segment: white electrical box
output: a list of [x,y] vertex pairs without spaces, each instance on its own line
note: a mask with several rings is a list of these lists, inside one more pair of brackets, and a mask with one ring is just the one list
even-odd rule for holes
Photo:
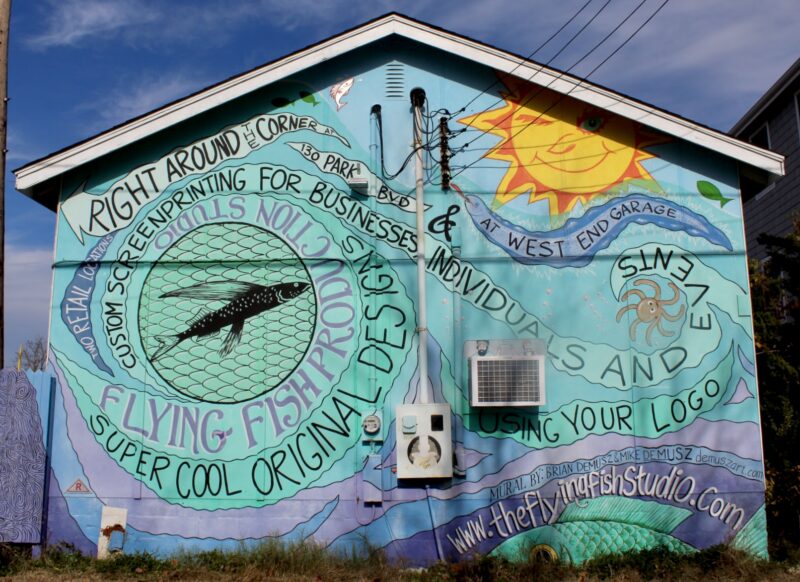
[[358,194],[363,195],[367,195],[369,183],[367,177],[355,176],[347,178],[347,183],[350,189]]
[[424,479],[449,478],[453,476],[453,452],[451,422],[451,409],[449,404],[405,404],[396,406],[397,475],[398,479]]

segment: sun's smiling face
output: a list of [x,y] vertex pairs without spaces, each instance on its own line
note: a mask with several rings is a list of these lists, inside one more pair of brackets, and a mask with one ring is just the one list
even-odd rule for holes
[[521,82],[511,83],[509,92],[503,94],[506,103],[499,108],[462,119],[462,123],[501,137],[501,141],[486,153],[486,157],[510,162],[510,167],[497,189],[492,207],[497,208],[521,195],[527,194],[530,203],[548,198],[552,215],[569,212],[579,200],[584,203],[615,185],[630,179],[652,179],[640,162],[652,156],[641,149],[646,138],[649,143],[655,142],[654,136],[647,135],[632,121],[552,91]]

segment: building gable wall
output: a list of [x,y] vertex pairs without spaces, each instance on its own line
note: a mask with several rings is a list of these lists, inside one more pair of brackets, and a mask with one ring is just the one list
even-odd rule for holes
[[[342,551],[366,539],[395,558],[422,563],[492,552],[518,557],[522,547],[547,546],[563,559],[579,562],[606,551],[667,545],[676,549],[699,548],[732,539],[760,555],[766,551],[758,409],[740,195],[733,161],[572,99],[413,44],[391,40],[355,51],[218,108],[64,176],[59,212],[50,341],[57,392],[53,471],[61,485],[82,481],[90,491],[61,492],[69,514],[89,541],[96,541],[103,506],[127,509],[126,550],[169,551],[234,546],[276,535],[288,541],[311,536]],[[397,444],[395,406],[420,401],[416,338],[418,315],[412,115],[409,92],[418,86],[426,90],[424,140],[429,375],[434,402],[450,404],[455,475],[442,481],[398,480],[398,455],[436,454]],[[471,404],[469,363],[482,349],[499,356],[531,351],[543,357],[546,399],[542,406],[483,408]],[[442,190],[439,118],[446,117],[452,187]],[[362,418],[374,413],[383,421],[377,436],[363,432]],[[598,546],[585,546],[587,531]]]

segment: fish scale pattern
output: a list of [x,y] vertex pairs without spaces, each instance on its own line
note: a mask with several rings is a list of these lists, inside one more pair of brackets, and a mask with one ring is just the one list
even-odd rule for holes
[[664,546],[675,552],[685,552],[687,548],[685,543],[667,534],[654,531],[650,529],[626,523],[607,521],[580,521],[560,524],[555,525],[557,529],[566,539],[570,548],[580,548],[582,555],[586,558],[597,555],[641,550],[658,546]]
[[250,225],[223,223],[203,226],[187,234],[166,251],[149,273],[143,288],[139,312],[139,327],[144,349],[159,376],[178,392],[197,400],[218,403],[242,402],[264,394],[279,385],[300,362],[312,338],[316,319],[316,303],[313,287],[295,298],[246,320],[241,340],[230,354],[223,356],[221,351],[230,326],[211,336],[186,339],[153,363],[151,358],[159,346],[158,336],[173,336],[187,329],[195,318],[224,307],[228,302],[224,300],[206,301],[181,297],[162,297],[167,293],[202,283],[217,281],[251,282],[264,286],[292,282],[312,283],[310,277],[301,260],[283,240],[269,231]]

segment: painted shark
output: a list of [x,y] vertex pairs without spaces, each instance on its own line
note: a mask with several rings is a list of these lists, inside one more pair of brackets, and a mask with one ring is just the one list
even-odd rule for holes
[[208,312],[202,309],[195,318],[189,322],[189,327],[176,335],[155,336],[160,345],[150,360],[154,362],[169,352],[182,342],[191,338],[199,338],[219,333],[222,328],[230,326],[230,330],[220,351],[221,356],[227,356],[240,342],[246,320],[263,312],[274,308],[302,294],[311,284],[303,282],[291,282],[265,286],[247,282],[225,281],[211,281],[164,293],[161,297],[180,297],[208,301],[228,301],[226,305],[214,311]]

